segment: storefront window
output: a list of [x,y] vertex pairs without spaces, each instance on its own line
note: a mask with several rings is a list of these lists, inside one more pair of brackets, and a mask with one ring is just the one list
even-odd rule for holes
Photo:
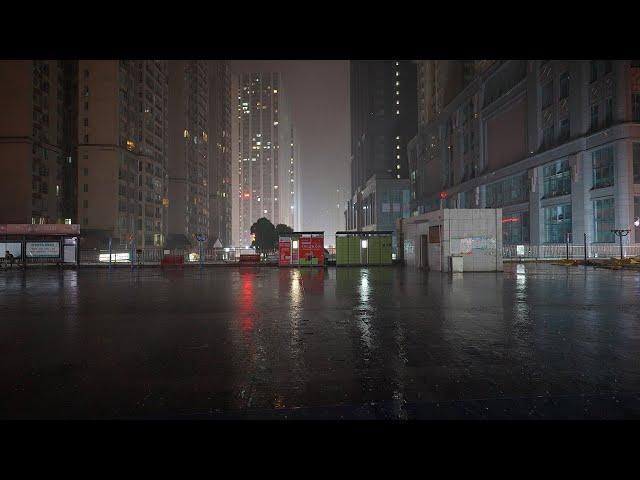
[[516,244],[529,243],[529,212],[519,212],[521,213],[505,214],[503,216],[502,224],[503,240],[503,244],[507,245],[510,244]]
[[566,242],[566,237],[568,233],[571,233],[572,225],[572,213],[571,204],[563,204],[545,208],[544,209],[544,220],[545,242],[548,243],[562,243]]
[[608,198],[606,199],[596,200],[593,202],[594,206],[594,216],[595,238],[595,243],[609,243],[615,241],[614,235],[611,231],[614,227],[615,223],[614,198]]

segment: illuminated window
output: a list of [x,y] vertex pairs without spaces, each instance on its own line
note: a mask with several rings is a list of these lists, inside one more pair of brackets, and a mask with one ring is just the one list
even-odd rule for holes
[[398,163],[396,166],[397,169],[400,169],[400,165]]
[[398,110],[397,109],[396,114],[399,115],[400,111]]
[[298,249],[298,240],[293,240],[292,243],[292,248],[294,249]]
[[361,247],[364,249],[368,248],[368,240],[365,239],[361,241]]

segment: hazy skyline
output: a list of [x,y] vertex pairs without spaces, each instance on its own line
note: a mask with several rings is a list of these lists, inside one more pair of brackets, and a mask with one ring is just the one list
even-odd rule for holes
[[[233,73],[272,71],[282,72],[284,87],[288,95],[300,150],[301,174],[302,230],[325,230],[326,244],[335,244],[334,231],[344,229],[343,201],[348,198],[349,178],[350,132],[349,101],[349,61],[301,60],[243,60],[230,62]],[[335,207],[339,199],[341,203],[340,208]]]

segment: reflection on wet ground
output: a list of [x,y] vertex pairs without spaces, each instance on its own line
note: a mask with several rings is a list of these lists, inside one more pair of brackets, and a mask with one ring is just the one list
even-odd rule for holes
[[211,268],[164,272],[158,269],[89,269],[73,270],[35,269],[0,273],[0,418],[625,418],[640,418],[640,276],[633,272],[528,264],[509,264],[503,273],[471,273],[448,275],[390,267],[325,269]]

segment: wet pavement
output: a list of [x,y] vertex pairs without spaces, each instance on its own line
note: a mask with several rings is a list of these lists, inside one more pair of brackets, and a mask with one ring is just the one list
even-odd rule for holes
[[395,267],[306,269],[236,267],[175,270],[82,268],[78,271],[49,268],[0,272],[0,418],[9,418],[336,419],[437,419],[640,418],[640,275],[636,272],[536,264],[505,264],[505,273],[472,273],[445,275]]

